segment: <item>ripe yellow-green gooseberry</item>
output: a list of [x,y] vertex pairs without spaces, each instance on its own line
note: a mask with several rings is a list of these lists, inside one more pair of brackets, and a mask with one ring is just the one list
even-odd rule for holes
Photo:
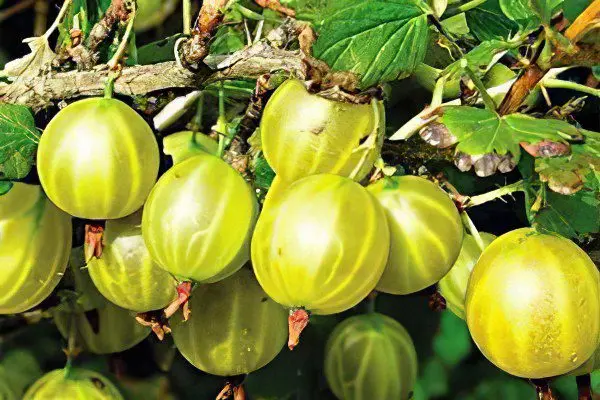
[[595,352],[592,357],[591,357],[583,364],[575,370],[569,373],[569,375],[574,376],[578,376],[582,375],[589,374],[600,369],[600,346]]
[[152,257],[163,269],[178,277],[204,283],[216,282],[238,271],[249,258],[249,248],[250,240],[258,212],[258,206],[255,194],[242,176],[223,160],[215,156],[207,154],[198,154],[174,166],[161,177],[151,193],[144,207],[142,223],[143,238]]
[[499,368],[515,376],[532,379],[551,377],[567,373],[580,366],[590,358],[598,346],[600,335],[600,275],[598,269],[586,253],[571,241],[560,236],[540,233],[530,228],[521,228],[500,236],[485,249],[475,266],[468,284],[465,307],[468,327],[475,342],[484,355]]
[[[252,240],[252,261],[258,281],[269,296],[282,305],[299,311],[307,310],[316,314],[332,314],[349,309],[366,297],[375,287],[383,272],[389,251],[389,232],[384,210],[375,197],[353,180],[336,175],[323,174],[306,177],[292,184],[279,201],[271,207],[263,209]],[[295,312],[290,316],[290,324],[299,323],[300,331],[309,320],[305,311],[302,316]],[[297,332],[292,328],[289,346],[294,347],[297,343]]]
[[351,177],[358,181],[362,180],[369,172],[379,156],[385,132],[385,117],[382,102],[374,101],[370,104],[353,104],[326,99],[316,94],[309,93],[302,81],[291,79],[285,82],[275,91],[265,107],[260,126],[262,149],[267,160],[280,179],[285,182],[290,183],[310,175],[328,173]]
[[408,294],[416,292],[436,283],[448,273],[460,253],[464,230],[459,213],[449,196],[437,185],[423,178],[411,176],[385,178],[369,186],[369,190],[379,201],[385,210],[390,230],[390,239],[391,247],[386,269],[377,287],[378,291],[393,294]]
[[163,152],[173,158],[173,163],[177,164],[200,153],[216,154],[218,149],[218,142],[206,135],[190,131],[182,131],[166,136],[163,140]]
[[166,271],[153,261],[142,238],[141,225],[142,215],[141,210],[129,216],[121,219],[107,221],[103,236],[104,248],[100,258],[93,257],[88,264],[89,273],[94,284],[101,294],[113,303],[123,308],[139,312],[145,312],[164,308],[177,297],[177,281]]
[[87,311],[76,312],[60,311],[54,312],[53,317],[57,327],[62,336],[67,340],[73,331],[75,335],[75,341],[77,345],[94,354],[105,354],[121,352],[133,347],[146,338],[151,333],[150,328],[141,325],[135,319],[135,314],[117,306],[105,299],[104,306]]
[[75,102],[61,110],[49,123],[40,139],[37,157],[37,169],[41,183],[50,200],[64,211],[76,217],[88,219],[115,219],[124,217],[138,210],[143,204],[156,180],[159,164],[159,152],[156,140],[150,127],[143,118],[127,105],[119,100],[106,98],[90,98]]
[[230,376],[250,373],[264,366],[274,359],[284,346],[287,335],[287,311],[267,296],[256,280],[251,270],[243,268],[231,276],[216,283],[201,285],[194,290],[190,298],[190,307],[191,315],[188,321],[184,321],[180,311],[170,321],[175,345],[184,357],[197,368],[213,375]]
[[40,187],[21,183],[15,183],[11,190],[0,197],[0,265],[2,272],[0,279],[0,314],[10,314],[23,312],[37,305],[45,299],[59,283],[67,266],[70,252],[72,232],[71,217],[60,210],[47,199]]
[[411,338],[402,325],[390,317],[377,313],[369,313],[348,318],[336,326],[327,342],[325,354],[325,376],[330,387],[337,398],[345,400],[356,400],[387,399],[407,400],[411,398],[417,375],[417,355]]
[[33,384],[26,392],[23,400],[47,400],[51,399],[86,400],[123,400],[122,395],[112,382],[102,375],[96,372],[78,368],[72,368],[55,370],[48,373]]
[[[468,282],[471,273],[482,251],[475,238],[469,234],[465,234],[459,256],[450,271],[439,281],[438,286],[440,292],[445,299],[448,308],[457,316],[464,320],[465,316],[464,306]],[[497,236],[484,232],[479,233],[483,246],[487,247]]]

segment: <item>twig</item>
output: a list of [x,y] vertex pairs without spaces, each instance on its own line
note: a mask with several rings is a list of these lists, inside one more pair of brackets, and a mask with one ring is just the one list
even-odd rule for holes
[[[544,76],[546,71],[536,64],[532,64],[517,80],[513,85],[497,111],[502,115],[510,114],[518,110],[518,109],[529,94],[538,84]],[[600,0],[596,0],[585,9],[565,32],[564,36],[574,44],[600,19]],[[582,61],[588,61],[596,64],[595,58],[600,58],[600,51],[597,45],[588,45],[582,44],[574,54],[556,51],[550,62],[550,66],[558,67],[569,64],[580,64],[585,65]]]
[[[149,93],[171,89],[198,89],[210,83],[222,80],[242,78],[257,78],[266,73],[279,70],[288,72],[300,78],[306,78],[307,66],[303,62],[299,51],[280,50],[260,42],[235,54],[234,61],[221,69],[215,71],[203,69],[195,73],[178,66],[173,62],[123,68],[121,75],[115,82],[114,93],[129,96],[145,95]],[[0,86],[0,102],[26,105],[37,111],[51,105],[53,102],[86,96],[98,96],[103,94],[106,81],[109,75],[109,70],[96,70],[94,71],[73,71],[61,73],[53,72],[42,76],[22,79],[9,85]]]
[[222,21],[224,17],[222,10],[227,4],[229,0],[205,0],[202,5],[192,33],[192,38],[185,42],[182,46],[182,55],[181,60],[186,67],[195,67],[208,55],[209,49],[209,43],[216,29]]
[[296,13],[293,9],[286,7],[281,4],[279,0],[254,0],[256,4],[264,8],[268,8],[286,15],[290,17],[295,17]]
[[480,205],[493,200],[500,199],[504,196],[509,195],[513,193],[525,190],[525,186],[523,180],[507,185],[499,188],[490,192],[479,195],[469,197],[465,197],[461,205],[465,208],[467,208]]
[[135,6],[129,14],[129,18],[126,30],[117,50],[113,56],[107,64],[109,70],[114,70],[117,66],[123,56],[128,45],[129,40],[134,24],[136,13]]
[[183,32],[186,36],[191,34],[191,21],[192,15],[191,17],[192,9],[191,0],[183,0]]
[[5,9],[0,12],[0,23],[15,15],[28,9],[35,4],[36,0],[21,0],[16,4]]

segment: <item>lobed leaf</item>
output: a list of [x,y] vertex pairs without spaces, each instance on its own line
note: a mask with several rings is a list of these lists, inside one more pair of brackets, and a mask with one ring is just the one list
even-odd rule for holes
[[533,225],[539,230],[556,233],[569,238],[576,238],[582,235],[600,232],[600,201],[595,191],[582,191],[570,196],[558,194],[553,192],[547,192],[545,198],[545,206],[534,216]]
[[410,73],[424,59],[428,35],[427,16],[432,12],[423,0],[358,0],[352,1],[332,0],[322,23],[319,37],[313,48],[315,57],[322,59],[334,70],[354,72],[360,79],[360,87],[365,88],[380,83],[397,79],[402,73]]
[[29,172],[34,162],[34,154],[36,150],[40,135],[35,126],[33,115],[27,107],[21,105],[7,104],[0,103],[0,178],[5,179],[20,179],[25,177]]
[[566,156],[549,158],[536,158],[535,169],[543,182],[547,182],[550,189],[556,192],[564,194],[573,194],[585,187],[593,189],[598,187],[600,180],[600,133],[588,131],[583,131],[585,142],[581,144],[575,144],[571,146],[572,151],[570,155]]
[[520,143],[538,143],[546,140],[552,142],[565,143],[569,140],[574,140],[582,137],[579,129],[563,121],[550,119],[538,119],[522,114],[512,114],[505,116],[500,116],[494,112],[489,110],[463,106],[451,106],[443,108],[443,114],[439,121],[444,124],[458,140],[457,152],[475,155],[494,153],[501,155],[512,154],[514,162],[518,162],[521,154]]
[[466,17],[468,25],[472,34],[480,41],[495,39],[500,40],[506,40],[518,31],[518,25],[513,21],[504,15],[500,7],[498,0],[487,0],[484,4],[466,12]]

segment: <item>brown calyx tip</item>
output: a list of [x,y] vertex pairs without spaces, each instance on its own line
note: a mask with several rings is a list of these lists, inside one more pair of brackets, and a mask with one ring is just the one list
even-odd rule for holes
[[159,310],[160,311],[153,311],[142,313],[138,313],[136,316],[136,321],[142,325],[150,327],[160,341],[163,340],[165,335],[171,332],[168,321],[163,311]]
[[447,308],[447,304],[446,300],[440,292],[436,291],[435,292],[431,294],[428,301],[428,305],[431,310],[436,312],[440,312],[446,309]]
[[86,264],[94,257],[99,258],[102,256],[103,248],[103,236],[104,228],[103,224],[99,223],[91,223],[85,225],[85,230],[84,253]]
[[305,329],[309,322],[310,315],[306,310],[302,309],[298,309],[291,311],[288,320],[289,333],[288,344],[289,349],[292,350],[298,345],[302,331]]
[[242,384],[236,385],[232,383],[228,382],[219,394],[217,395],[216,400],[224,400],[229,399],[233,397],[233,400],[245,400],[246,398],[245,390]]
[[191,313],[188,301],[191,294],[192,288],[192,283],[189,281],[185,281],[178,284],[176,289],[177,291],[178,297],[170,304],[163,310],[166,318],[169,318],[176,313],[178,309],[182,308],[183,317],[186,322],[189,318]]

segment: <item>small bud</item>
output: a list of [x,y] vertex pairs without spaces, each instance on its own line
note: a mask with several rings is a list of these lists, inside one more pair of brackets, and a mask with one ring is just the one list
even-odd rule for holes
[[493,175],[497,171],[500,161],[500,157],[495,153],[489,153],[482,156],[478,156],[474,163],[475,173],[480,177],[487,177]]
[[423,140],[429,144],[438,148],[447,148],[457,143],[457,139],[449,130],[445,125],[437,122],[432,122],[420,130],[420,135]]

